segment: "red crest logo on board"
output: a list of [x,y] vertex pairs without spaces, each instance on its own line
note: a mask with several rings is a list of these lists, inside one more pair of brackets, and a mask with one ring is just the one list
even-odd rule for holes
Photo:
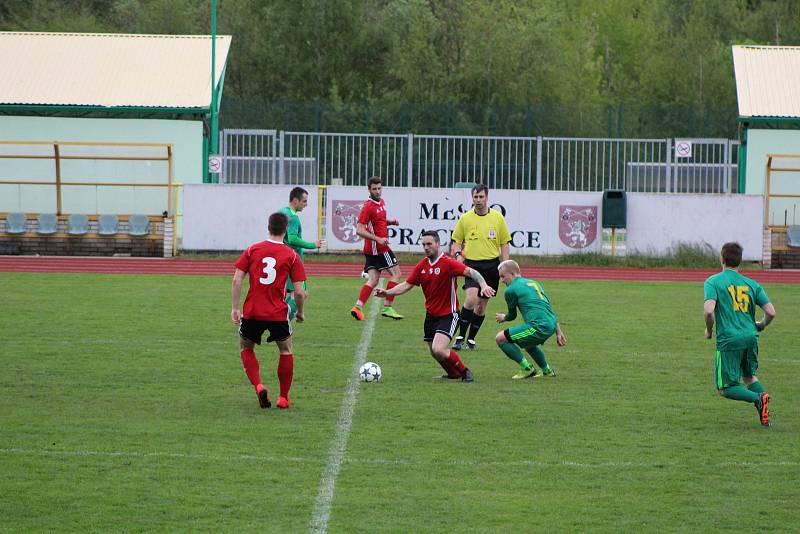
[[356,234],[358,218],[364,201],[352,200],[332,200],[333,211],[331,223],[331,227],[334,235],[339,241],[350,243],[358,243],[363,239]]
[[570,248],[581,249],[588,247],[595,241],[597,234],[597,214],[598,210],[597,206],[587,206],[563,205],[559,207],[559,237],[562,243]]

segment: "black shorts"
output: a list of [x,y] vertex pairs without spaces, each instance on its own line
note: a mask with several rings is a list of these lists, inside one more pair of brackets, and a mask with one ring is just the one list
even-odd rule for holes
[[376,269],[379,271],[386,270],[398,265],[398,262],[393,252],[390,249],[389,251],[375,255],[365,255],[365,265],[363,271],[368,272],[369,270]]
[[[498,269],[500,262],[499,257],[491,260],[465,260],[466,265],[480,273],[484,278],[487,284],[497,292],[499,287],[499,281],[500,281]],[[470,277],[466,277],[462,289],[466,289],[471,287],[480,288],[480,285]],[[479,297],[483,299],[489,299],[485,297],[479,293]]]
[[239,331],[240,336],[258,345],[261,345],[261,338],[264,331],[269,331],[267,342],[277,341],[278,342],[284,341],[290,337],[292,333],[291,324],[287,321],[266,321],[242,318]]
[[428,313],[426,313],[424,324],[424,341],[428,342],[432,341],[436,333],[440,332],[452,339],[458,326],[459,320],[459,314],[454,312],[454,313],[443,316],[433,316]]

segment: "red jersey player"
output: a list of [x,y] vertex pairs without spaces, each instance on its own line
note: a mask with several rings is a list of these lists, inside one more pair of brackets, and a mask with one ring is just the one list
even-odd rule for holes
[[[295,317],[298,323],[305,321],[303,311],[306,294],[302,286],[306,276],[302,262],[296,252],[282,242],[288,226],[288,217],[280,212],[271,214],[268,220],[269,238],[265,241],[253,244],[245,250],[236,262],[232,285],[232,303],[231,318],[234,324],[239,325],[241,359],[248,378],[255,389],[261,408],[269,408],[271,404],[267,389],[261,381],[259,366],[254,350],[256,344],[260,345],[263,332],[269,331],[267,342],[275,341],[279,350],[277,373],[280,385],[280,395],[276,405],[280,408],[290,408],[289,394],[293,376],[292,328],[289,319],[289,307],[285,300],[287,278],[291,277],[297,309]],[[240,309],[240,297],[245,274],[249,275],[249,288],[245,299],[243,313]]]
[[422,244],[426,257],[416,265],[406,281],[390,289],[377,288],[376,296],[381,297],[403,294],[416,285],[421,286],[425,299],[426,314],[423,340],[427,343],[431,354],[447,373],[443,378],[460,379],[470,383],[473,379],[473,374],[463,363],[456,352],[450,349],[449,345],[459,323],[457,289],[457,276],[468,276],[479,284],[482,296],[491,297],[495,293],[479,272],[447,256],[440,251],[440,240],[437,231],[427,231],[422,233]]
[[[362,308],[378,283],[381,271],[388,270],[390,275],[390,279],[387,285],[388,290],[395,287],[400,279],[401,273],[397,260],[388,244],[388,225],[398,225],[398,220],[387,220],[385,205],[382,195],[382,183],[380,177],[371,177],[368,181],[368,187],[370,196],[363,206],[358,219],[356,233],[364,239],[363,252],[365,256],[365,264],[364,271],[368,276],[367,281],[362,287],[355,305],[351,310],[351,314],[355,319],[361,321],[365,319]],[[392,308],[394,297],[390,295],[385,299],[381,314],[386,317],[398,320],[404,318]]]

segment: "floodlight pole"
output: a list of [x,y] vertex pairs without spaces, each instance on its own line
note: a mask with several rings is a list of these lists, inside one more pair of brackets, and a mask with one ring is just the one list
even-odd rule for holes
[[[217,13],[217,0],[211,0],[211,30],[212,44],[211,48],[212,52],[211,61],[211,82],[212,88],[211,95],[210,118],[209,136],[208,145],[210,154],[217,154],[218,148],[218,105],[217,88],[215,72],[216,52]],[[216,182],[216,177],[210,177],[209,182]]]

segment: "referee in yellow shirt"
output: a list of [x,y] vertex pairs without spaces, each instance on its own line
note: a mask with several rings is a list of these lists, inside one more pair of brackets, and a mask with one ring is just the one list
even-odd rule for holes
[[[488,208],[488,187],[483,184],[478,184],[471,190],[474,209],[464,213],[459,219],[452,236],[451,253],[453,257],[479,272],[484,278],[487,284],[497,291],[499,284],[498,265],[509,258],[511,236],[503,216],[499,211]],[[453,345],[453,350],[460,350],[464,345],[465,336],[469,330],[466,340],[467,348],[475,350],[475,338],[484,320],[488,298],[480,295],[480,288],[470,277],[464,282],[465,300],[459,317],[459,333]]]

